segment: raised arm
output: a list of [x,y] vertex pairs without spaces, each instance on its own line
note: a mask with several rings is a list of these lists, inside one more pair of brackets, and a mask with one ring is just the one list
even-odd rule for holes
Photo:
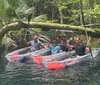
[[74,32],[72,32],[72,40],[74,40]]
[[48,43],[48,48],[50,48],[51,42],[51,40],[49,40]]
[[74,32],[72,32],[72,36],[71,37],[68,41],[68,45],[71,41],[74,41]]
[[86,50],[87,53],[89,53],[91,49],[91,45],[89,44],[88,44],[85,50]]
[[90,36],[87,43],[86,52],[90,52],[91,50],[91,46],[90,42],[91,38]]
[[48,47],[42,43],[41,45],[46,49],[48,49]]
[[26,45],[30,45],[30,42],[27,42],[24,38],[24,42]]

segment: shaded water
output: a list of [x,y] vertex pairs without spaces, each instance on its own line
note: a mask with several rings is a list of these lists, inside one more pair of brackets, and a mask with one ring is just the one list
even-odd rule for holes
[[87,63],[82,64],[78,64],[72,67],[57,71],[58,72],[51,72],[47,69],[42,66],[33,64],[27,64],[23,63],[22,65],[22,63],[16,64],[8,62],[4,57],[5,54],[3,53],[5,51],[0,52],[0,85],[100,85],[100,67],[98,62],[97,65],[95,67],[91,68],[90,67],[92,66]]

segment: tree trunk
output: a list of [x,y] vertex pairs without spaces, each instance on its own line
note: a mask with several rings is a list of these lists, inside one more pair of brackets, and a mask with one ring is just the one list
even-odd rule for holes
[[[30,27],[31,28],[35,28],[33,27],[38,28],[51,29],[56,29],[54,30],[59,29],[72,30],[76,31],[80,31],[84,33],[85,35],[84,30],[85,32],[85,28],[80,26],[75,26],[64,24],[50,23],[34,22],[30,22],[29,28]],[[14,30],[15,31],[16,30],[20,30],[22,28],[18,23],[19,22],[13,23],[12,23],[5,26],[0,30],[0,42],[1,40],[5,34],[9,31]],[[92,29],[90,28],[86,28],[86,29],[88,33],[88,35],[96,37],[100,37],[100,29],[95,29],[97,28]],[[27,23],[26,21],[25,23]],[[25,29],[26,29],[26,28],[25,27]]]
[[82,0],[80,0],[80,5],[81,17],[82,22],[81,20],[82,23],[80,24],[85,26],[84,16],[83,9],[83,4]]
[[60,23],[63,24],[63,15],[62,10],[59,10],[60,16]]

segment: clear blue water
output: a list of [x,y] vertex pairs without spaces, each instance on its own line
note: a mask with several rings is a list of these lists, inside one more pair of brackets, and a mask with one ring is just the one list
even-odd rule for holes
[[42,66],[33,64],[18,63],[20,64],[9,63],[4,57],[5,55],[3,49],[0,53],[0,85],[100,85],[100,66],[98,61],[97,65],[92,68],[89,67],[93,66],[88,64],[89,63],[79,64],[78,64],[72,67],[57,71],[58,72],[51,72],[47,69],[41,65]]

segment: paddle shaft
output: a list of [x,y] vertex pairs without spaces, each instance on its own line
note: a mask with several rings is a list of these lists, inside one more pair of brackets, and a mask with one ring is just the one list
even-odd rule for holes
[[[85,32],[87,40],[87,45],[88,43],[88,35],[85,24],[83,11],[83,7],[82,0],[80,0],[80,6],[81,10],[82,20],[85,30]],[[93,55],[91,50],[91,46],[90,49],[90,51],[93,62],[94,65],[94,60]]]

